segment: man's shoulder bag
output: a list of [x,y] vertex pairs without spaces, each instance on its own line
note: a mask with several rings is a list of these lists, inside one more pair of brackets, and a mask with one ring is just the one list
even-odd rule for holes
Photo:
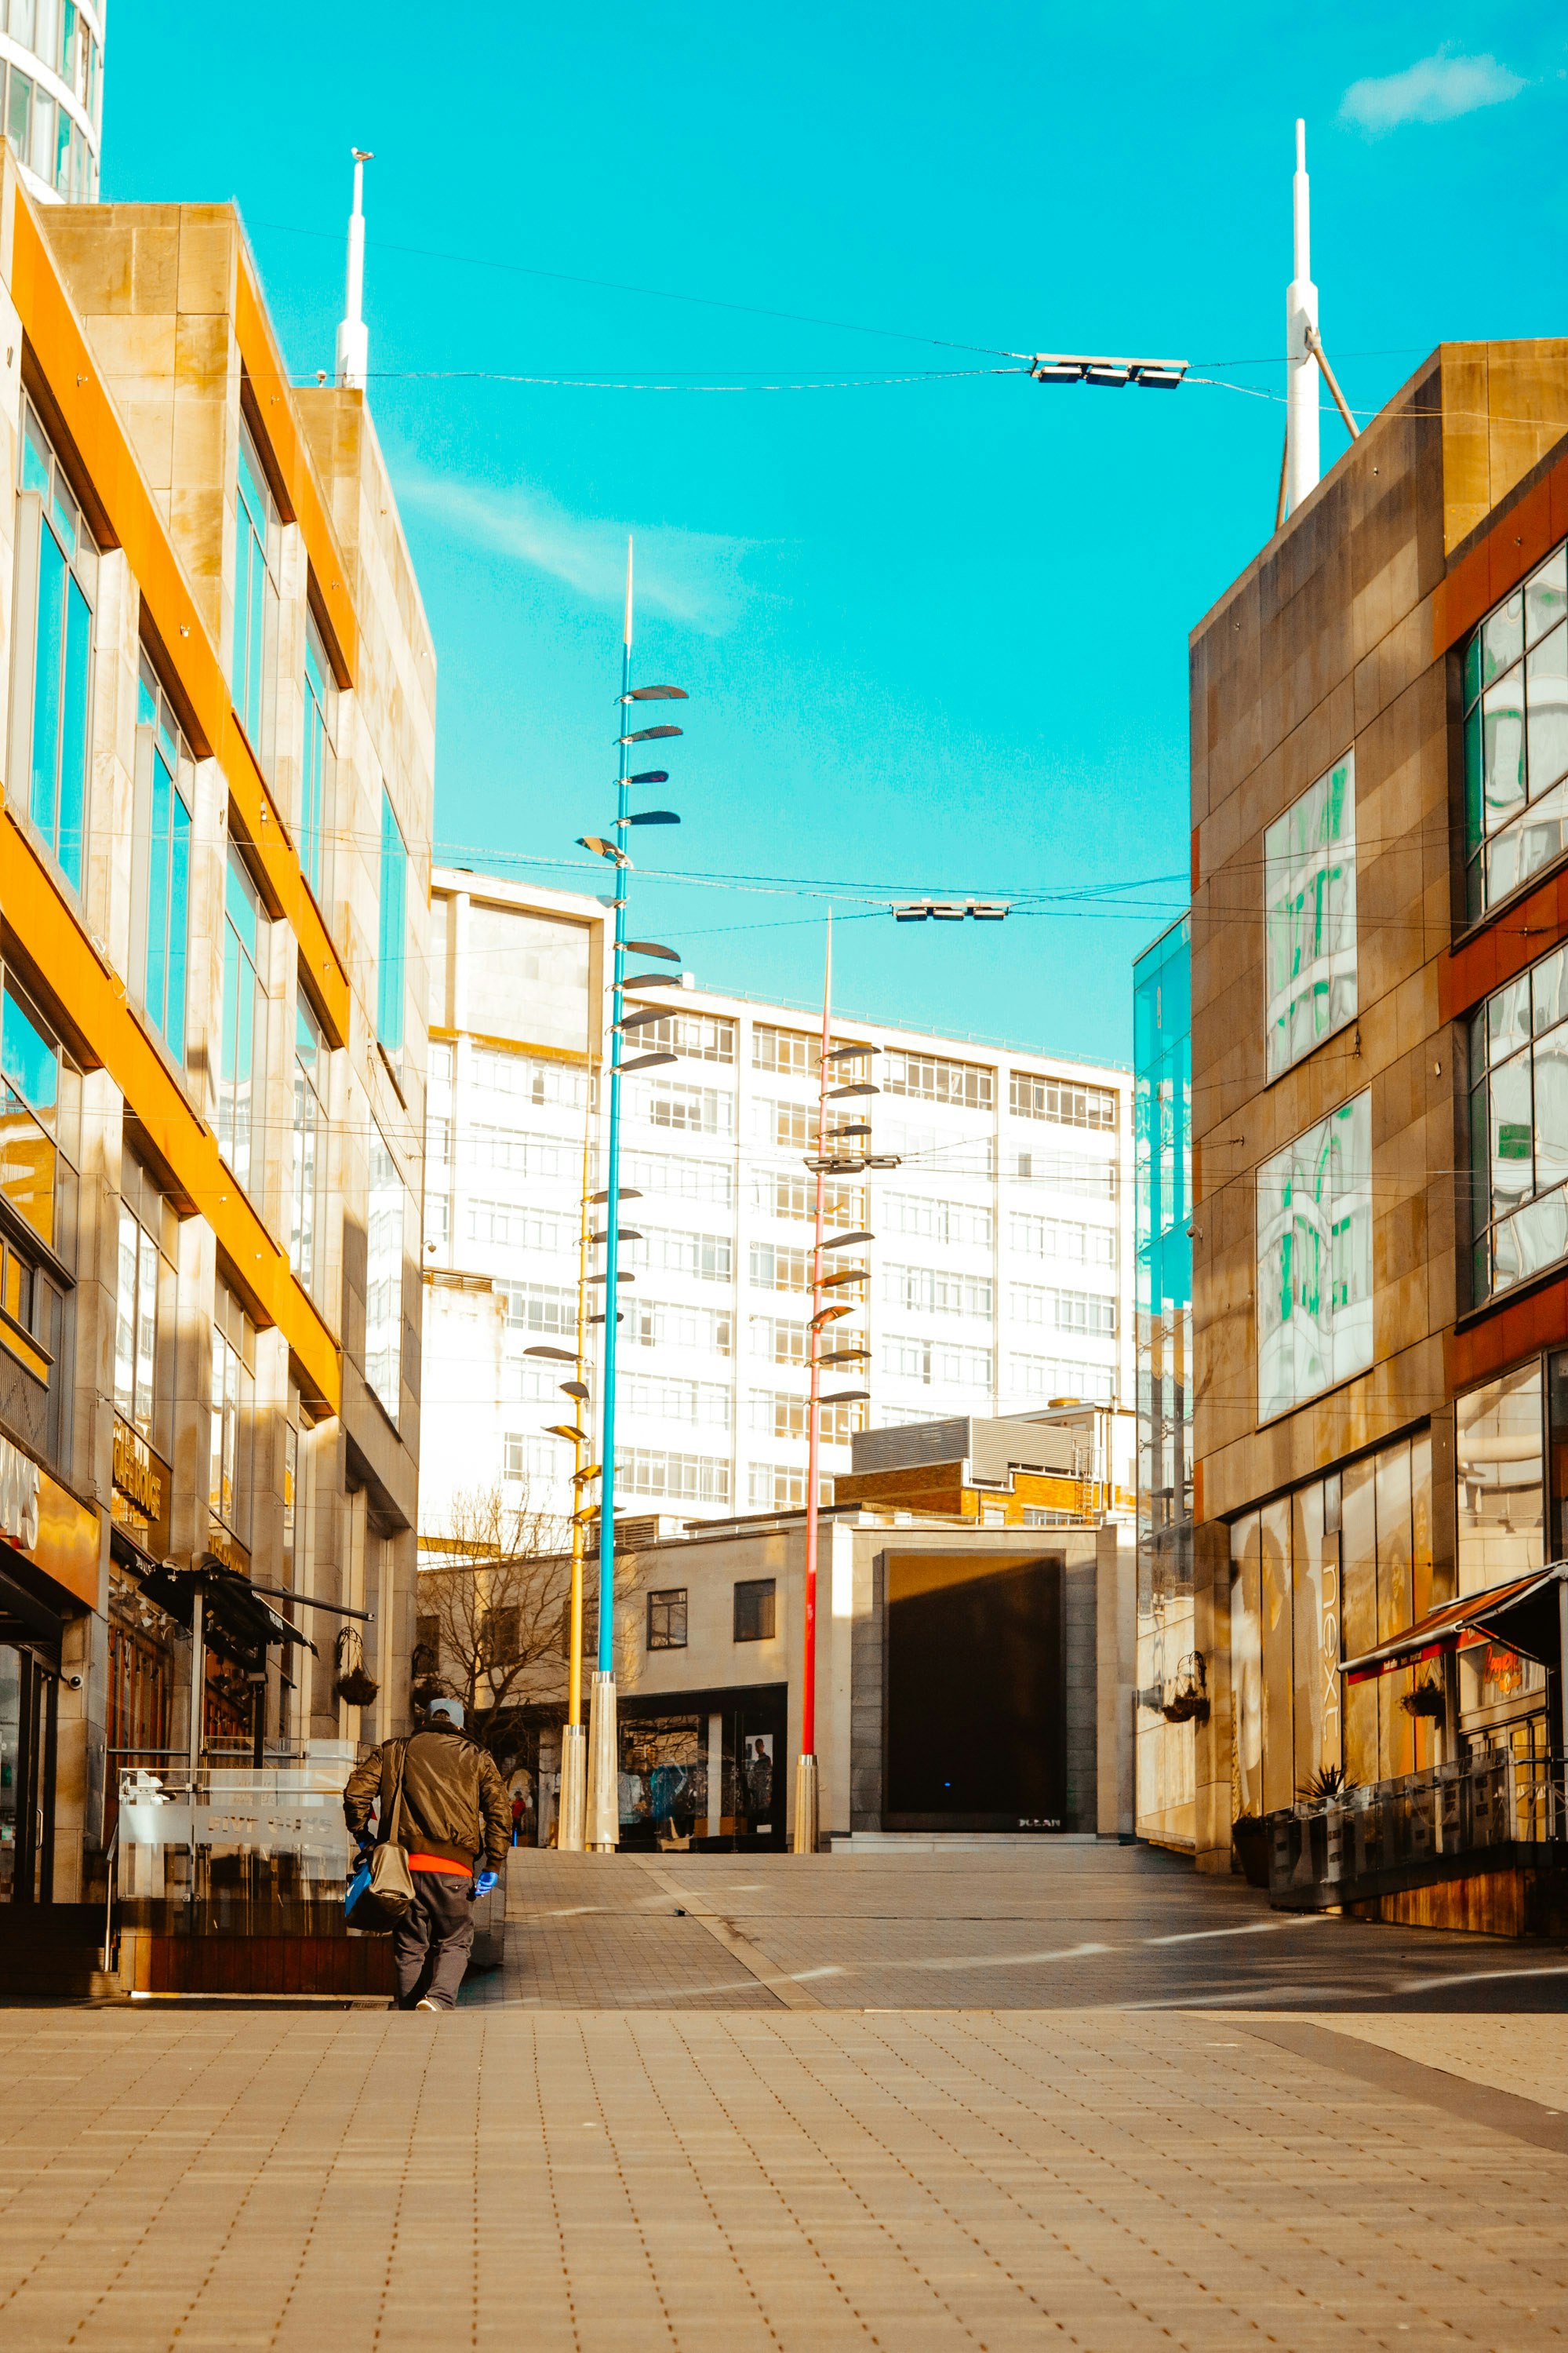
[[390,1818],[367,1862],[361,1864],[351,1884],[345,1906],[348,1926],[364,1932],[387,1933],[402,1923],[413,1906],[415,1890],[406,1852],[398,1841],[401,1821],[404,1778],[407,1742],[399,1743],[394,1796]]

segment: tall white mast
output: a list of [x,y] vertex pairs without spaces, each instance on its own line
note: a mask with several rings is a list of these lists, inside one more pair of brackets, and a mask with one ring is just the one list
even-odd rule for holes
[[371,151],[353,150],[353,209],[349,224],[345,315],[338,329],[336,345],[336,378],[339,387],[364,390],[366,379],[368,357],[368,334],[363,313],[364,237],[363,205],[363,176],[364,164],[373,158]]
[[1317,338],[1319,293],[1310,275],[1310,185],[1306,168],[1304,120],[1296,122],[1296,167],[1292,184],[1294,274],[1287,293],[1287,438],[1285,512],[1293,512],[1320,480],[1320,367],[1310,343]]

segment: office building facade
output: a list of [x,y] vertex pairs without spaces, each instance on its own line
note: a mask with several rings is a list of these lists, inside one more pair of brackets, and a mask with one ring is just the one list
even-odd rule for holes
[[9,690],[0,878],[4,1150],[0,1212],[0,1889],[15,1901],[72,1900],[100,1885],[121,1768],[181,1777],[192,1754],[268,1760],[324,1740],[337,1756],[401,1723],[411,1642],[417,1473],[426,927],[432,785],[434,656],[363,396],[293,389],[231,206],[36,207],[7,154],[0,239],[0,624]]
[[1547,1656],[1534,1637],[1518,1651],[1478,1619],[1509,1581],[1563,1556],[1563,1369],[1568,1362],[1568,1095],[1561,1085],[1563,941],[1568,940],[1568,343],[1443,345],[1417,371],[1193,633],[1193,914],[1192,918],[1197,1643],[1210,1661],[1211,1715],[1196,1728],[1195,1840],[1201,1862],[1226,1867],[1235,1821],[1279,1810],[1339,1770],[1364,1788],[1489,1751],[1528,1760],[1553,1745]]
[[[824,1410],[824,1489],[848,1469],[854,1431],[962,1413],[1022,1412],[1067,1396],[1125,1408],[1131,1397],[1131,1082],[1127,1072],[843,1018],[833,1035],[874,1049],[854,1069],[879,1092],[853,1105],[873,1130],[872,1149],[900,1165],[828,1187],[831,1230],[872,1232],[872,1243],[835,1257],[868,1275],[834,1330],[835,1352],[866,1348],[825,1384],[871,1396]],[[601,1069],[606,1017],[605,910],[599,902],[440,869],[434,880],[430,1159],[426,1225],[427,1463],[421,1528],[438,1540],[455,1492],[494,1488],[558,1519],[570,1506],[571,1446],[547,1430],[563,1418],[560,1369],[528,1350],[575,1345],[580,1198],[602,1186]],[[809,1294],[820,1029],[807,1010],[754,1003],[696,987],[671,969],[672,987],[632,994],[638,1007],[668,1004],[668,1018],[637,1030],[638,1048],[677,1059],[624,1082],[624,1282],[617,1421],[616,1512],[700,1520],[799,1507],[805,1502]]]

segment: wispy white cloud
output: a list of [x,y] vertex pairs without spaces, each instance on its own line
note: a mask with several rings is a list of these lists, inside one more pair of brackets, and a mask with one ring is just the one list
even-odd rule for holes
[[[405,464],[397,472],[399,500],[464,539],[561,581],[593,603],[616,606],[624,595],[626,524],[571,513],[546,494],[526,484],[493,485],[461,477],[431,473]],[[670,527],[634,525],[637,604],[709,634],[721,634],[733,625],[750,593],[741,565],[752,543],[742,539]]]
[[1346,90],[1340,107],[1340,117],[1373,137],[1411,122],[1438,123],[1513,99],[1527,83],[1491,55],[1462,56],[1445,47],[1400,71],[1384,77],[1358,79]]

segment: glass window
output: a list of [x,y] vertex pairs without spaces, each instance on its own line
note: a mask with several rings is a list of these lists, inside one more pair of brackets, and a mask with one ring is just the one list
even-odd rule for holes
[[737,1581],[733,1590],[733,1639],[736,1642],[773,1640],[775,1636],[776,1618],[776,1584],[774,1578]]
[[116,1410],[151,1440],[156,1400],[155,1384],[159,1254],[154,1238],[144,1230],[131,1209],[122,1205],[120,1211],[118,1285],[114,1366]]
[[1318,1124],[1260,1166],[1258,1177],[1257,1234],[1259,1421],[1266,1420],[1369,1366],[1373,1351],[1371,1143],[1370,1093],[1363,1093]]
[[31,147],[26,159],[36,175],[48,185],[50,177],[56,112],[55,100],[41,88],[35,88],[33,111]]
[[1503,898],[1568,849],[1568,547],[1560,547],[1483,621],[1466,647],[1464,669],[1468,906],[1472,918]]
[[251,1187],[254,1109],[266,1061],[265,996],[260,978],[265,925],[258,897],[235,849],[229,848],[226,874],[222,1021],[219,1063],[218,1141],[226,1161],[241,1186]]
[[614,1482],[618,1494],[727,1505],[730,1501],[730,1464],[725,1459],[634,1446],[616,1451]]
[[394,1055],[401,1050],[404,1038],[406,940],[406,852],[404,839],[390,800],[384,788],[380,866],[380,908],[377,1009],[377,1035],[381,1044]]
[[672,1588],[648,1594],[647,1599],[647,1646],[649,1651],[687,1648],[688,1588]]
[[372,1125],[370,1144],[366,1298],[365,1377],[371,1388],[395,1423],[400,1413],[404,1253],[404,1187],[391,1154],[378,1129]]
[[10,70],[6,122],[7,133],[19,156],[26,156],[30,137],[33,86],[29,79],[13,67]]
[[[731,1065],[736,1060],[736,1023],[721,1016],[672,1014],[639,1028],[626,1043],[637,1051],[675,1051],[684,1058]],[[648,1007],[628,999],[628,1010],[650,1010]]]
[[1358,1008],[1353,754],[1348,755],[1310,787],[1265,833],[1265,889],[1267,1068],[1269,1080],[1296,1063],[1321,1040],[1353,1018]]
[[1079,1128],[1113,1130],[1117,1124],[1118,1098],[1114,1091],[1042,1077],[1033,1073],[1013,1071],[1010,1084],[1011,1114]]
[[248,1542],[250,1525],[251,1449],[254,1416],[254,1331],[235,1296],[221,1280],[216,1284],[211,1340],[212,1377],[209,1429],[209,1506],[214,1518],[243,1543]]
[[234,706],[258,761],[266,763],[270,754],[271,668],[276,638],[279,596],[277,572],[280,533],[280,520],[250,432],[242,420],[237,470],[236,523],[236,569],[231,687]]
[[177,1061],[184,1061],[188,968],[189,901],[194,797],[191,757],[170,705],[144,653],[138,690],[138,788],[146,795],[147,866],[143,1000],[148,1015]]
[[[990,1069],[940,1058],[889,1050],[879,1064],[879,1080],[885,1092],[971,1108],[990,1109],[994,1101],[995,1072]],[[858,1077],[858,1070],[846,1071],[847,1081]]]
[[1568,952],[1558,949],[1488,999],[1471,1018],[1469,1123],[1472,1221],[1472,1287],[1475,1304],[1516,1285],[1568,1253]]
[[1541,1366],[1538,1361],[1458,1398],[1456,1456],[1459,1591],[1464,1594],[1485,1590],[1542,1566],[1544,1461]]
[[302,990],[297,1000],[290,1186],[290,1262],[296,1275],[308,1289],[313,1289],[319,1278],[321,1211],[326,1166],[326,1047],[321,1032]]
[[81,884],[89,752],[92,668],[92,613],[97,584],[97,550],[36,413],[26,404],[24,417],[23,491],[38,498],[36,565],[28,554],[35,526],[24,516],[21,557],[36,585],[31,693],[17,713],[18,724],[27,730],[20,746],[28,772],[28,806],[31,820],[74,888]]
[[300,866],[318,901],[322,893],[324,837],[331,819],[336,754],[337,683],[313,615],[307,610],[304,695],[304,727],[300,825]]

